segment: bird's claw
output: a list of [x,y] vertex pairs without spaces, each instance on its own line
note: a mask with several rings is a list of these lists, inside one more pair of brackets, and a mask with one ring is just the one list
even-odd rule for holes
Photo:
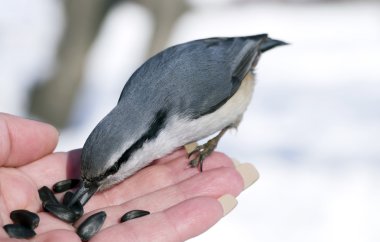
[[195,167],[199,167],[199,169],[202,173],[203,169],[203,162],[205,158],[211,154],[216,147],[216,143],[211,140],[205,144],[197,146],[195,149],[188,154],[188,158],[195,157],[189,161],[189,166],[193,168]]
[[203,149],[204,151],[204,145],[198,145],[197,147],[188,154],[188,158],[189,158],[195,154],[196,153],[200,153]]

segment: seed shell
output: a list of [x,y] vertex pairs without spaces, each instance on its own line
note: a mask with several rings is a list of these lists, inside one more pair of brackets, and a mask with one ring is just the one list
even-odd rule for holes
[[73,188],[79,184],[80,180],[78,179],[69,179],[65,180],[58,182],[53,185],[53,191],[57,193],[64,192],[68,190]]
[[63,205],[66,205],[67,206],[74,195],[72,192],[68,191],[69,192],[66,192],[64,196],[62,201]]
[[91,239],[100,229],[104,223],[104,222],[106,218],[106,213],[103,211],[96,213],[87,218],[85,221],[80,224],[76,232],[82,240],[83,241],[87,241]]
[[73,211],[76,216],[76,219],[75,220],[79,219],[84,213],[84,210],[82,204],[78,201],[77,201],[70,207],[68,208],[72,210],[70,211]]
[[31,229],[35,229],[39,224],[40,219],[38,215],[30,211],[21,209],[22,210],[15,210],[11,212],[10,217],[12,221],[16,224],[18,224],[22,225]]
[[126,213],[121,217],[120,222],[122,223],[126,221],[140,217],[142,217],[150,214],[150,212],[149,211],[141,210],[132,210]]
[[45,202],[56,203],[54,204],[59,204],[59,203],[53,192],[48,188],[48,187],[44,186],[38,190],[39,195],[40,199],[43,203]]
[[59,204],[60,203],[57,204],[49,202],[44,202],[43,205],[44,209],[53,215],[61,220],[69,223],[73,223],[74,222],[79,218],[76,213],[63,205]]
[[36,234],[33,230],[29,228],[19,224],[8,224],[3,226],[4,229],[11,238],[15,238],[26,239],[34,237]]

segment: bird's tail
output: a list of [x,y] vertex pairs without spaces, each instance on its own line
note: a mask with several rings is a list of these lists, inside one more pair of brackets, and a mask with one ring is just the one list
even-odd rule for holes
[[264,52],[271,49],[275,47],[286,45],[288,45],[289,44],[285,42],[280,40],[272,39],[268,37],[260,44],[260,51],[263,52]]
[[286,42],[268,37],[268,34],[258,34],[260,35],[256,35],[241,37],[241,38],[245,39],[249,39],[253,40],[257,42],[260,42],[259,47],[260,51],[263,52],[264,52],[278,46],[289,45]]

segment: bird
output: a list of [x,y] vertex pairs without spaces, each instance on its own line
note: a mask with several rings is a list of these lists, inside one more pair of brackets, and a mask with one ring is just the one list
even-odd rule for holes
[[278,46],[287,45],[284,41],[270,38],[267,34],[254,35],[235,37],[218,37],[195,40],[170,47],[150,58],[135,71],[126,83],[122,91],[116,106],[97,124],[87,139],[82,149],[80,169],[81,177],[81,184],[69,204],[71,205],[78,201],[83,205],[97,192],[111,187],[126,179],[148,165],[153,161],[170,153],[182,146],[219,133],[204,144],[196,147],[189,155],[189,166],[198,167],[202,171],[203,161],[216,147],[218,142],[227,130],[238,126],[251,99],[255,83],[254,69],[258,63],[261,53]]

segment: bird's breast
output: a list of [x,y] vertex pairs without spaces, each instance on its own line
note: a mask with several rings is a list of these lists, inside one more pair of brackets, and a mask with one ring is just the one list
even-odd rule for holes
[[182,117],[178,115],[174,115],[168,118],[166,125],[155,138],[144,143],[141,149],[135,151],[121,169],[125,176],[129,175],[148,165],[152,161],[162,157],[170,153],[177,148],[191,142],[199,140],[213,134],[230,125],[237,125],[240,121],[244,112],[247,108],[252,96],[255,81],[254,76],[251,72],[242,80],[240,87],[228,101],[214,112],[195,119],[191,119],[187,117]]

